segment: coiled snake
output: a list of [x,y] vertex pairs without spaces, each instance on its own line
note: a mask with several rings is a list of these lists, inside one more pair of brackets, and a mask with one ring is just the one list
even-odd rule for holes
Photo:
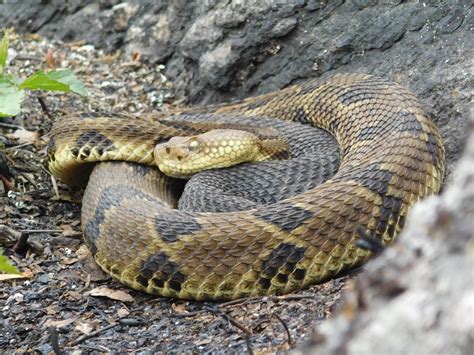
[[[404,225],[409,208],[419,199],[439,191],[444,176],[445,162],[443,144],[437,128],[425,114],[412,94],[398,85],[386,80],[367,75],[352,74],[335,76],[325,80],[314,80],[276,92],[230,104],[184,111],[171,117],[133,119],[120,115],[84,114],[67,117],[54,124],[49,147],[49,167],[53,174],[69,184],[84,185],[90,177],[83,199],[82,226],[87,245],[102,269],[124,284],[135,289],[164,296],[201,300],[225,300],[248,296],[287,293],[331,278],[343,271],[361,265],[372,253],[355,245],[360,236],[356,230],[361,227],[384,244],[390,243]],[[154,147],[174,136],[188,136],[206,132],[211,127],[226,127],[226,123],[209,123],[229,116],[240,117],[244,120],[278,125],[281,120],[298,122],[322,128],[334,136],[339,148],[340,166],[333,177],[318,186],[308,183],[307,190],[271,203],[251,205],[228,212],[207,212],[174,210],[183,187],[181,181],[163,176],[157,169],[143,165],[154,166]],[[122,160],[130,163],[89,163],[108,160]],[[255,182],[259,180],[259,163],[256,167]],[[306,173],[289,172],[292,178]]]

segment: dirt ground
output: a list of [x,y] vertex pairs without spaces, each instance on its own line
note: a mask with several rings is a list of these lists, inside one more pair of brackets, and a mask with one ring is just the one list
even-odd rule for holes
[[96,267],[83,243],[80,228],[81,192],[72,190],[52,178],[46,167],[46,146],[52,121],[64,119],[68,112],[88,110],[125,111],[136,114],[165,109],[182,104],[183,99],[173,97],[173,86],[163,75],[159,66],[150,67],[142,64],[137,54],[124,61],[118,55],[108,55],[82,43],[65,44],[31,35],[12,35],[9,55],[11,71],[23,77],[55,61],[58,68],[71,68],[85,85],[89,95],[84,99],[74,94],[30,93],[23,105],[23,112],[13,119],[1,119],[0,126],[1,165],[8,167],[14,180],[15,191],[7,191],[0,185],[0,245],[27,278],[0,282],[0,349],[6,353],[78,353],[83,351],[93,353],[127,351],[145,354],[149,352],[233,352],[264,353],[294,348],[310,336],[313,329],[330,315],[341,298],[342,291],[348,284],[345,277],[286,296],[248,299],[225,303],[187,302],[150,296],[124,288]]

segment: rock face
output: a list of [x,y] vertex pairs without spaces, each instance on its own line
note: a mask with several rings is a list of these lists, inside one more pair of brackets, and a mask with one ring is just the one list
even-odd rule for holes
[[202,104],[239,98],[271,91],[310,78],[340,72],[364,72],[390,78],[412,89],[423,102],[428,112],[438,124],[445,140],[448,162],[453,162],[459,155],[465,135],[469,104],[473,83],[472,62],[474,43],[474,14],[470,1],[460,0],[417,1],[387,0],[219,0],[197,1],[188,0],[158,1],[119,0],[81,1],[32,0],[27,2],[7,0],[0,2],[0,23],[25,31],[56,37],[65,41],[82,40],[110,51],[121,49],[126,57],[139,52],[142,59],[154,63],[160,63],[166,66],[165,74],[175,83],[177,96],[187,96],[191,104]]
[[352,290],[346,295],[346,299],[337,315],[320,326],[307,347],[299,350],[319,354],[471,354],[474,346],[474,247],[474,139],[474,118],[471,122],[471,133],[464,156],[458,163],[452,183],[441,196],[432,197],[416,205],[411,213],[408,224],[395,246],[387,249],[381,257],[369,264],[364,272],[354,281]]

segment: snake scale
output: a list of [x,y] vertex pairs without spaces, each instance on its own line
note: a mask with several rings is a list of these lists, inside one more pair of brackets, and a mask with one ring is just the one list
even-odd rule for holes
[[[186,110],[168,117],[148,117],[132,119],[120,114],[77,114],[64,118],[53,125],[49,149],[49,167],[52,173],[65,182],[74,185],[88,184],[84,194],[82,212],[82,226],[86,242],[97,263],[114,278],[131,288],[162,296],[200,300],[227,300],[250,296],[287,293],[334,277],[343,271],[360,265],[372,256],[371,252],[356,246],[360,227],[385,245],[393,241],[404,225],[409,208],[418,200],[439,191],[443,180],[445,165],[444,149],[439,132],[411,93],[397,84],[384,79],[362,74],[343,74],[323,80],[316,79],[272,93],[229,104]],[[274,203],[252,206],[247,209],[223,212],[196,212],[175,209],[182,187],[181,181],[163,176],[153,165],[153,147],[174,137],[200,134],[210,129],[207,120],[217,120],[230,115],[252,118],[266,117],[271,122],[292,121],[319,127],[333,135],[339,147],[340,165],[335,175],[320,185]],[[110,160],[127,161],[95,164],[90,163]]]

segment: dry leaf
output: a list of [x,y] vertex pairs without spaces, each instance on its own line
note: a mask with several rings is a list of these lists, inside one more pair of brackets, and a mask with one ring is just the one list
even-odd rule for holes
[[0,274],[0,281],[4,281],[8,280],[17,279],[31,278],[32,276],[33,275],[29,272],[24,272],[21,274]]
[[120,301],[125,302],[134,302],[134,298],[129,294],[123,291],[118,290],[114,290],[106,287],[97,287],[99,288],[95,288],[89,292],[89,295],[94,296],[99,296],[106,297],[111,299]]
[[209,338],[204,339],[196,341],[195,343],[194,341],[194,345],[198,346],[205,345],[211,343],[213,339],[209,337]]
[[61,258],[61,263],[67,265],[71,265],[79,261],[81,259],[75,258],[71,258],[63,257],[65,258]]
[[52,304],[46,307],[47,316],[48,315],[53,315],[58,314],[59,310],[58,309],[58,305],[56,304]]
[[172,303],[171,307],[174,312],[180,314],[187,313],[186,307],[184,303],[176,304],[177,303]]
[[48,319],[45,323],[44,327],[51,327],[62,328],[74,322],[75,320],[75,318],[68,318],[70,319],[60,320],[52,320]]
[[83,297],[83,295],[81,293],[73,291],[68,291],[66,295],[66,298],[70,300],[77,301],[81,300]]
[[130,313],[128,309],[121,307],[123,308],[120,308],[117,312],[118,316],[121,318],[128,316]]
[[65,237],[70,237],[75,236],[82,235],[82,232],[74,230],[69,224],[63,224],[60,226],[63,231],[62,234]]
[[54,57],[54,51],[50,48],[49,48],[46,55],[46,60],[48,68],[52,69],[56,69],[56,61]]
[[23,128],[20,128],[8,136],[18,141],[19,144],[24,144],[33,143],[37,141],[39,139],[40,135],[38,131],[35,131],[35,132],[27,130]]
[[76,325],[75,329],[86,335],[91,333],[94,329],[94,325],[90,323],[84,322],[80,322]]
[[76,253],[77,257],[81,260],[85,259],[89,257],[90,253],[86,245],[84,244],[83,244],[77,249]]

